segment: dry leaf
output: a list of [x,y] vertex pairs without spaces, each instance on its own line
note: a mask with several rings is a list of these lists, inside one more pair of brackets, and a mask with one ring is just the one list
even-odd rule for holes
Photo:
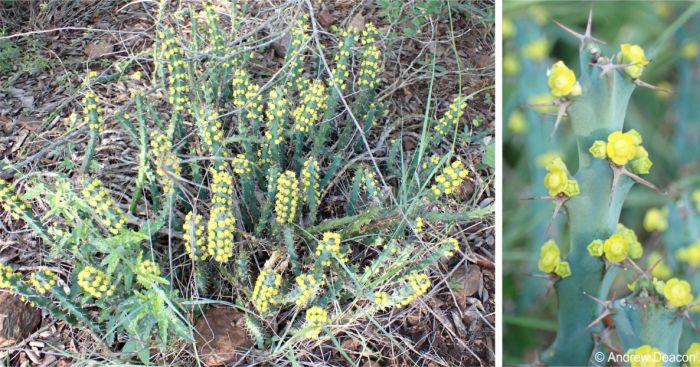
[[98,58],[112,53],[113,49],[113,45],[109,43],[105,42],[94,42],[89,44],[85,47],[84,52],[89,58]]

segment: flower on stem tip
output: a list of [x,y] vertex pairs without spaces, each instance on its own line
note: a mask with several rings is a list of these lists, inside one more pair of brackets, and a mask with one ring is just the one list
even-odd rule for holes
[[628,44],[620,44],[620,53],[621,61],[625,64],[630,64],[630,66],[625,67],[625,71],[631,78],[640,78],[645,66],[650,63],[646,57],[644,49],[638,45]]
[[582,91],[580,84],[577,81],[574,72],[565,65],[563,61],[557,61],[548,71],[548,83],[552,95],[556,97],[576,96],[581,95]]
[[663,295],[668,301],[669,306],[674,307],[683,307],[688,305],[693,301],[693,297],[691,288],[690,284],[686,281],[677,279],[678,278],[672,278],[666,282],[663,288]]

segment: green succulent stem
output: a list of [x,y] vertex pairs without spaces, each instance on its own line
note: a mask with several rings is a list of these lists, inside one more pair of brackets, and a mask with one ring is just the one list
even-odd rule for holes
[[618,223],[623,203],[634,182],[625,176],[621,177],[613,188],[613,171],[606,160],[595,159],[588,150],[595,140],[606,140],[609,134],[622,129],[628,104],[634,85],[628,77],[617,71],[601,75],[601,69],[590,65],[591,51],[590,47],[581,53],[581,71],[579,81],[583,89],[583,94],[572,102],[567,110],[577,140],[579,161],[579,169],[575,176],[581,188],[581,194],[570,199],[564,205],[568,214],[570,245],[568,257],[572,275],[557,282],[555,286],[559,302],[559,329],[554,343],[542,354],[542,360],[549,365],[589,365],[594,346],[593,334],[598,328],[589,326],[601,312],[601,307],[592,297],[608,294],[609,282],[604,283],[605,265],[601,258],[591,256],[587,250],[588,243],[596,239],[607,238],[613,233]]

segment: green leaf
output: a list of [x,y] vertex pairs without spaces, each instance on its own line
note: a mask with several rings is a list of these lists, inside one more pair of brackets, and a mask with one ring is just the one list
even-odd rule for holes
[[486,148],[485,154],[482,158],[482,162],[492,168],[495,168],[495,145],[493,141],[491,141],[491,142]]

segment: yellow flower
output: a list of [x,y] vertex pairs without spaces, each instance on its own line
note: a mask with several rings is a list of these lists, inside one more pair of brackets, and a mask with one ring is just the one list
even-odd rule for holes
[[648,174],[650,171],[651,166],[652,168],[653,162],[647,157],[641,157],[643,158],[636,159],[631,162],[631,168],[634,173],[641,174]]
[[630,66],[626,67],[625,66],[625,70],[630,77],[635,78],[639,78],[643,71],[645,65],[649,64],[649,60],[646,58],[644,49],[637,45],[627,44],[621,44],[620,48],[621,50],[621,59],[624,64],[630,64]]
[[517,135],[523,134],[523,133],[527,132],[528,126],[527,120],[521,111],[515,109],[510,115],[508,122],[508,128],[511,133]]
[[646,213],[643,221],[643,225],[644,229],[648,232],[652,232],[657,231],[661,232],[665,231],[668,227],[668,209],[650,208]]
[[695,243],[687,247],[679,249],[677,253],[676,252],[676,257],[681,261],[688,263],[691,267],[696,267],[700,266],[700,242]]
[[547,166],[548,173],[544,179],[544,186],[548,189],[549,195],[554,196],[560,193],[562,193],[569,197],[577,196],[580,192],[578,184],[576,180],[570,179],[568,177],[568,173],[565,163],[558,157],[556,157],[551,160]]
[[587,249],[590,255],[595,257],[599,257],[603,255],[604,251],[604,246],[603,241],[599,240],[593,240],[587,247]]
[[673,278],[667,281],[663,289],[663,293],[665,297],[668,301],[669,306],[674,307],[683,307],[688,305],[693,301],[693,297],[690,284],[686,281],[677,279],[678,278]]
[[576,81],[576,77],[573,71],[566,66],[562,61],[559,61],[553,65],[549,71],[548,83],[552,95],[556,97],[562,97],[570,95],[577,96],[581,94],[582,92],[580,84]]
[[57,283],[58,277],[55,273],[45,269],[39,272],[33,273],[29,281],[32,286],[36,289],[38,293],[43,294],[53,287]]
[[571,271],[569,263],[565,261],[561,261],[556,267],[554,271],[554,273],[558,276],[563,279],[571,275]]
[[[691,60],[696,58],[700,50],[700,48],[696,42],[695,42],[689,41],[691,42],[686,42],[683,46],[681,50],[681,54],[684,58],[688,59],[692,59]],[[700,363],[700,360],[697,362]]]
[[375,292],[374,295],[374,302],[381,308],[383,308],[389,305],[390,301],[388,293],[384,292]]
[[554,240],[549,240],[540,248],[540,257],[538,263],[538,269],[543,272],[550,273],[554,271],[559,263],[561,262],[560,257],[560,251]]
[[299,184],[295,174],[293,171],[285,171],[277,180],[277,190],[275,204],[276,221],[281,224],[293,223],[296,215],[299,195]]
[[306,320],[311,329],[304,334],[308,338],[316,338],[318,337],[323,326],[327,323],[328,319],[328,314],[326,310],[317,306],[309,308],[306,312]]
[[511,38],[515,36],[517,32],[517,29],[514,23],[510,18],[504,17],[503,17],[501,26],[502,32],[502,38],[505,39]]
[[10,289],[13,287],[13,283],[19,278],[19,274],[15,272],[11,266],[7,265],[0,265],[0,289]]
[[618,263],[623,261],[627,258],[629,246],[628,242],[622,235],[616,234],[612,234],[604,243],[604,247],[603,247],[606,259],[611,262]]
[[652,347],[648,345],[644,345],[634,349],[630,349],[627,353],[630,363],[631,367],[663,367],[663,362],[662,353],[659,349]]
[[103,295],[110,296],[113,294],[115,287],[109,283],[111,283],[111,277],[99,270],[91,266],[88,266],[79,272],[77,277],[79,286],[87,293],[93,297],[100,299]]
[[510,76],[518,74],[520,70],[520,64],[517,58],[514,55],[510,54],[503,57],[503,64],[502,66],[504,74]]
[[612,132],[608,137],[608,143],[606,148],[608,156],[612,162],[618,165],[625,165],[631,160],[635,158],[637,151],[637,146],[634,135],[623,133],[620,131]]
[[694,201],[696,209],[696,211],[700,212],[700,190],[694,190],[692,194],[692,200]]
[[535,61],[542,61],[547,55],[549,51],[549,45],[546,39],[541,39],[528,43],[523,49],[523,56],[527,58],[531,59]]
[[688,350],[684,353],[688,356],[688,363],[690,367],[700,367],[700,343],[695,342],[697,343],[692,343]]
[[601,159],[605,159],[607,156],[606,142],[600,140],[596,140],[593,145],[589,148],[589,152],[596,158]]
[[629,257],[635,260],[639,258],[643,255],[643,248],[636,235],[633,230],[628,228],[622,224],[618,224],[615,233],[620,235],[627,241],[628,245],[628,249],[627,253]]

